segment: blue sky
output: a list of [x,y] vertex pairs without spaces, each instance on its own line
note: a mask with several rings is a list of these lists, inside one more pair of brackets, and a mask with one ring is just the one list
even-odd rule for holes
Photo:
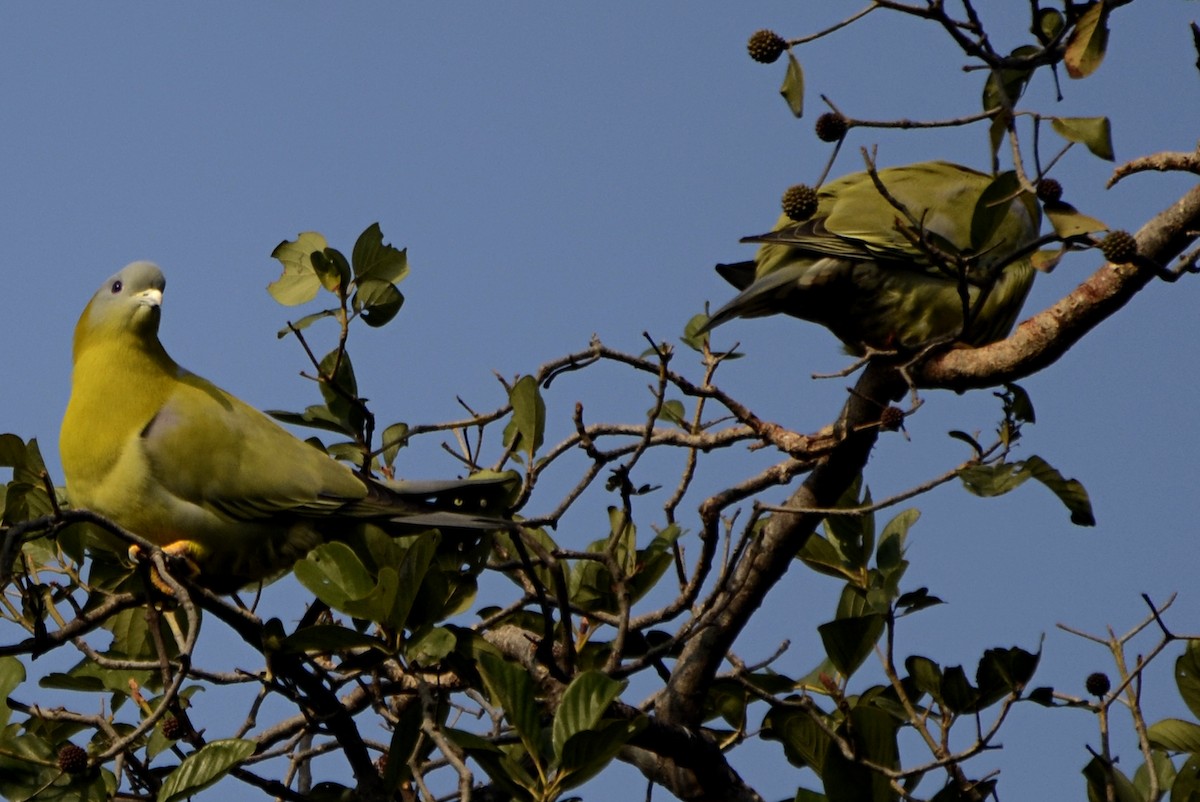
[[[691,315],[731,295],[711,266],[753,253],[737,239],[771,226],[784,187],[817,179],[829,151],[810,131],[824,92],[853,117],[943,118],[976,111],[982,78],[959,71],[962,59],[940,33],[884,14],[800,50],[810,93],[806,119],[794,121],[777,95],[783,65],[761,66],[745,56],[745,37],[762,26],[799,37],[849,13],[846,4],[781,2],[556,5],[207,3],[6,6],[0,33],[0,226],[6,244],[0,300],[0,430],[38,437],[57,477],[57,426],[69,392],[70,333],[83,304],[104,278],[135,258],[156,260],[169,276],[161,338],[177,360],[259,407],[298,408],[316,401],[299,347],[273,335],[296,311],[277,306],[263,288],[279,272],[270,250],[303,230],[318,230],[347,252],[359,231],[378,220],[389,242],[408,249],[413,273],[402,287],[408,302],[394,324],[351,341],[361,384],[382,419],[427,422],[457,417],[456,395],[485,410],[503,402],[493,371],[510,377],[586,344],[594,332],[610,345],[640,353],[643,332],[673,340]],[[1087,672],[1111,668],[1104,652],[1054,629],[1059,621],[1094,632],[1126,629],[1145,615],[1138,593],[1181,594],[1167,620],[1193,633],[1200,611],[1194,572],[1200,502],[1194,471],[1200,435],[1193,339],[1200,319],[1192,280],[1154,285],[1049,369],[1024,381],[1039,414],[1022,445],[1087,485],[1100,523],[1094,530],[1076,529],[1050,494],[1030,485],[1002,499],[981,501],[950,485],[918,501],[925,514],[911,535],[909,580],[951,603],[906,622],[902,645],[947,664],[969,665],[989,646],[1046,644],[1038,682],[1081,693]],[[1143,0],[1114,14],[1111,54],[1093,80],[1065,83],[1061,105],[1044,76],[1030,89],[1030,105],[1064,116],[1111,115],[1118,160],[1196,144],[1200,83],[1187,25],[1199,6],[1177,0]],[[832,420],[847,382],[810,380],[847,363],[831,334],[793,319],[732,322],[718,336],[740,341],[747,357],[724,368],[720,385],[772,420],[809,432]],[[1002,768],[1001,790],[1011,798],[1051,798],[1082,793],[1079,771],[1097,740],[1094,721],[1081,713],[1021,708],[1006,728],[1005,749],[974,764]],[[878,498],[952,467],[965,456],[946,430],[990,430],[998,404],[984,391],[961,396],[933,392],[903,437],[881,440],[867,478]],[[1104,192],[1109,168],[1078,148],[1055,171],[1070,201],[1116,228],[1134,229],[1192,184],[1177,176],[1140,175]],[[832,615],[836,586],[797,568],[767,600],[777,607],[738,643],[743,657],[764,658],[784,636],[794,643],[778,670],[801,675],[813,666],[814,627]],[[862,169],[857,147],[878,144],[881,165],[942,157],[986,168],[985,131],[975,128],[937,133],[857,131],[844,148],[834,173]],[[548,394],[552,432],[566,433],[575,399],[586,401],[590,417],[636,420],[650,404],[642,378],[613,373],[559,384]],[[789,796],[804,778],[770,745],[734,762],[769,799]],[[1025,311],[1032,313],[1060,297],[1099,263],[1083,255],[1039,279]],[[1151,672],[1147,716],[1187,715],[1171,688],[1170,659]],[[981,10],[999,40],[1020,45],[1024,4],[989,4]],[[416,478],[452,474],[458,466],[432,447],[401,458],[403,472]],[[589,522],[568,545],[582,546],[600,533]],[[1128,772],[1138,762],[1128,739],[1119,742]],[[641,790],[641,779],[624,769],[612,776]],[[747,470],[770,456],[742,456]]]

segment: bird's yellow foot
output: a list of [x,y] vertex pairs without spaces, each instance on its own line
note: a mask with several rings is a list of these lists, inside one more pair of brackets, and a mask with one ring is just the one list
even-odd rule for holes
[[[169,556],[178,559],[183,565],[188,578],[193,578],[199,575],[200,571],[197,559],[201,556],[202,550],[198,544],[192,541],[180,540],[166,545],[161,549]],[[163,580],[156,567],[150,566],[150,578],[155,587],[168,596],[174,596],[174,590]],[[130,559],[136,562],[143,561],[142,550],[136,545],[131,545],[128,551]]]

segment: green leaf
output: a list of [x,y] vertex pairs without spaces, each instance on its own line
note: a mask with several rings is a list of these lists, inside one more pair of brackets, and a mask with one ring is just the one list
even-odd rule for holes
[[1190,640],[1183,654],[1178,658],[1175,664],[1175,678],[1180,695],[1192,714],[1200,718],[1200,641]]
[[256,747],[255,742],[242,739],[214,740],[183,760],[181,764],[165,778],[157,796],[160,802],[172,802],[193,795],[217,782],[231,769],[252,755]]
[[1074,30],[1069,36],[1064,54],[1064,61],[1069,77],[1076,79],[1085,78],[1094,72],[1100,65],[1105,55],[1108,37],[1107,18],[1108,14],[1106,3],[1101,0],[1097,0],[1077,19]]
[[510,390],[509,399],[513,409],[512,417],[504,432],[504,444],[515,452],[524,452],[531,461],[543,442],[546,414],[545,404],[541,396],[536,380],[529,375],[520,378]]
[[378,638],[339,625],[314,625],[300,629],[284,639],[280,645],[280,651],[287,653],[303,653],[307,652],[324,653],[341,652],[366,648],[384,651],[384,645]]
[[[838,748],[831,748],[827,752],[822,774],[826,793],[830,802],[890,802],[898,798],[886,778],[858,762],[846,758]],[[860,704],[850,710],[850,721],[842,724],[838,729],[838,735],[853,742],[855,754],[876,764],[891,768],[898,767],[899,763],[896,735],[898,724],[892,716],[880,709]]]
[[836,669],[845,677],[850,677],[871,652],[884,630],[884,617],[877,613],[860,616],[842,618],[820,625],[818,629],[827,654]]
[[24,440],[15,434],[7,433],[0,435],[0,467],[15,468],[25,466],[26,446]]
[[311,263],[323,287],[340,298],[344,296],[349,285],[351,274],[350,266],[342,253],[335,248],[325,248],[324,250],[314,251],[310,256]]
[[[1174,765],[1168,755],[1158,750],[1151,750],[1150,760],[1141,764],[1135,772],[1133,784],[1138,794],[1139,799],[1151,802],[1156,802],[1171,788],[1176,776]],[[1152,771],[1157,782],[1158,796],[1151,797],[1150,792]]]
[[281,339],[295,331],[299,331],[305,329],[318,320],[328,317],[336,316],[339,310],[333,309],[329,309],[306,315],[295,321],[289,322],[289,325],[277,331],[276,336]]
[[540,713],[536,698],[536,692],[532,676],[519,665],[507,661],[495,654],[485,652],[480,654],[477,664],[485,685],[496,704],[503,709],[506,719],[512,724],[530,756],[538,765],[542,764]]
[[0,657],[0,730],[7,723],[12,711],[8,706],[7,699],[10,693],[14,690],[25,680],[26,676],[24,667],[20,661],[14,657]]
[[555,755],[561,762],[565,745],[570,738],[578,733],[595,728],[609,707],[620,695],[627,683],[616,681],[598,671],[585,671],[575,677],[564,692],[558,709],[555,715],[552,730],[552,742]]
[[1007,171],[996,176],[983,191],[976,202],[971,219],[970,246],[972,251],[979,252],[993,237],[1009,215],[1012,207],[1012,200],[1021,190],[1019,179],[1014,171]]
[[364,598],[374,590],[375,584],[363,563],[347,544],[339,542],[329,542],[317,547],[295,565],[294,572],[297,578],[306,588],[331,607],[348,613],[347,606],[353,602]]
[[296,240],[281,242],[272,252],[271,256],[283,264],[283,272],[280,278],[268,285],[268,290],[278,303],[289,306],[298,305],[313,300],[321,286],[321,281],[314,269],[311,260],[311,253],[323,250],[328,246],[323,236],[315,232],[302,232]]
[[907,658],[904,663],[906,670],[915,683],[919,690],[930,695],[936,701],[941,702],[942,672],[937,663],[930,659],[919,655],[912,655]]
[[685,417],[685,407],[681,401],[675,399],[671,399],[664,402],[658,413],[657,419],[667,421],[683,428],[689,428],[689,424]]
[[378,223],[373,223],[358,237],[352,252],[353,270],[361,288],[364,281],[370,279],[392,284],[398,283],[406,277],[409,271],[407,260],[406,249],[398,249],[383,242],[383,236]]
[[819,774],[825,762],[827,752],[832,742],[829,736],[809,714],[800,710],[780,706],[772,708],[764,718],[763,727],[763,738],[776,739],[782,743],[785,756],[789,763],[799,768],[810,767]]
[[410,661],[423,666],[432,666],[437,664],[455,649],[457,640],[453,632],[445,627],[433,627],[413,638],[409,643],[405,651],[406,656]]
[[1054,131],[1069,141],[1084,144],[1095,156],[1112,162],[1115,158],[1112,140],[1110,118],[1102,117],[1058,118],[1051,118],[1051,124]]
[[1078,211],[1073,205],[1060,201],[1043,203],[1043,209],[1057,236],[1064,239],[1074,238],[1101,231],[1106,231],[1109,227],[1101,221]]
[[1026,423],[1036,423],[1035,413],[1030,396],[1021,386],[1007,381],[1004,386],[1009,397],[1005,403],[1006,412],[1012,416],[1016,421]]
[[384,429],[381,438],[383,462],[386,466],[392,467],[399,450],[408,442],[407,438],[409,430],[408,424],[401,422],[390,425]]
[[950,666],[943,671],[942,688],[942,699],[946,707],[952,712],[956,713],[971,712],[977,709],[978,695],[976,690],[970,683],[962,666]]
[[1074,479],[1065,479],[1060,473],[1041,458],[1035,455],[1024,460],[1025,469],[1035,479],[1050,489],[1069,510],[1072,523],[1081,526],[1092,526],[1096,523],[1087,491],[1079,481]]
[[1171,802],[1200,802],[1200,757],[1192,755],[1178,771],[1171,787]]
[[[1023,94],[1033,73],[1033,68],[1013,68],[1011,69],[992,70],[988,75],[982,95],[982,108],[985,112],[997,108],[1010,111]],[[1032,55],[1040,49],[1030,44],[1016,48],[1011,54],[1012,57],[1019,58]]]
[[560,763],[560,776],[556,778],[558,788],[562,790],[577,787],[593,777],[609,764],[628,741],[646,726],[647,721],[643,716],[631,721],[616,720],[608,722],[598,728],[579,731],[566,740],[562,748]]
[[780,92],[795,117],[799,118],[803,116],[804,94],[804,74],[799,62],[789,49],[788,54],[788,66]]
[[1024,483],[1029,477],[1022,462],[976,465],[965,467],[958,471],[958,475],[967,490],[973,494],[983,497],[992,497],[1006,494]]
[[265,410],[266,414],[284,423],[335,432],[347,436],[353,437],[357,434],[348,427],[347,423],[337,416],[325,405],[311,405],[302,413],[298,413],[281,410]]
[[917,508],[910,508],[900,512],[886,524],[880,536],[876,552],[876,564],[880,571],[887,573],[899,567],[903,561],[904,545],[908,532],[919,518],[921,514]]
[[1052,41],[1061,33],[1065,25],[1065,17],[1059,10],[1047,8],[1043,8],[1038,10],[1032,31],[1044,45]]
[[1115,799],[1119,802],[1145,802],[1127,777],[1110,762],[1105,761],[1098,756],[1091,759],[1082,771],[1086,780],[1089,800],[1106,800],[1110,798],[1107,789],[1110,782],[1115,792]]
[[1149,729],[1148,734],[1150,742],[1154,747],[1174,752],[1200,753],[1200,724],[1173,718],[1168,718],[1155,723]]
[[404,296],[393,284],[387,281],[371,278],[359,278],[358,283],[358,290],[352,301],[353,309],[361,312],[362,320],[371,327],[381,327],[394,318],[404,303]]
[[1010,693],[1019,694],[1032,678],[1040,658],[1040,654],[1034,654],[1016,647],[1006,649],[996,648],[987,649],[977,665],[976,684],[980,695],[979,708],[986,707]]

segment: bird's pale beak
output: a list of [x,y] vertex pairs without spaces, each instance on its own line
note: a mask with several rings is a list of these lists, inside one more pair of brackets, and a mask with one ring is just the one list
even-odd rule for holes
[[163,294],[161,290],[155,288],[151,288],[138,293],[134,296],[138,303],[146,306],[157,307],[161,306],[163,298]]

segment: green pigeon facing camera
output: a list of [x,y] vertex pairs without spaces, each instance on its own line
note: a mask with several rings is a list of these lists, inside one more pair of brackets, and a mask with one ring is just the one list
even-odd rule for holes
[[187,561],[198,570],[198,581],[216,592],[229,592],[277,576],[317,545],[370,521],[398,534],[432,528],[494,530],[506,524],[499,518],[512,478],[385,483],[365,478],[289,433],[264,414],[175,363],[157,338],[165,279],[157,265],[135,261],[107,280],[87,304],[74,332],[72,390],[59,438],[68,497],[73,507],[92,510]]
[[[754,261],[716,266],[719,273],[742,292],[711,315],[702,332],[736,317],[754,317],[783,313],[826,326],[856,355],[874,351],[913,351],[930,342],[950,340],[977,347],[1005,338],[1014,326],[1033,281],[1032,245],[1039,236],[1041,212],[1033,193],[1021,190],[1015,172],[993,176],[948,162],[934,161],[878,170],[876,176],[886,196],[867,172],[854,173],[823,185],[816,194],[815,212],[800,222],[783,215],[772,232],[742,240],[761,244]],[[969,299],[964,317],[963,291]]]

